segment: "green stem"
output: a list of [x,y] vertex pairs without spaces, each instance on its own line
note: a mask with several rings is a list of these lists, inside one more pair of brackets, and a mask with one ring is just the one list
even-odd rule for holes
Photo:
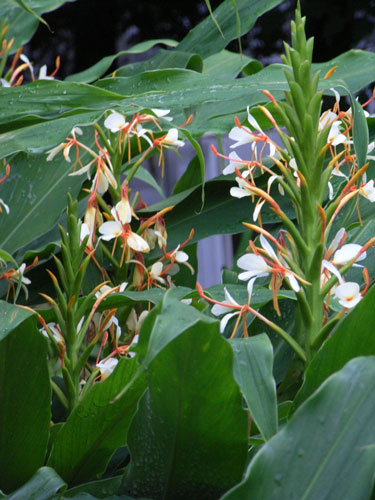
[[69,402],[64,393],[56,383],[51,379],[50,382],[51,382],[51,386],[56,395],[63,406],[68,410],[69,408]]
[[102,140],[103,143],[105,147],[111,156],[115,155],[115,151],[109,142],[105,134],[102,129],[98,123],[95,123],[94,126]]

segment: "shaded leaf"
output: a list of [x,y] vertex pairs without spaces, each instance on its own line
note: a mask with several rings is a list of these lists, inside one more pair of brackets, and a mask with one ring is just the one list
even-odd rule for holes
[[266,334],[262,334],[253,337],[233,339],[230,341],[234,354],[234,376],[242,391],[252,417],[265,440],[270,439],[277,431],[277,418],[276,387],[272,372],[273,362],[273,351],[271,342]]
[[[127,358],[120,360],[115,370],[107,379],[102,382],[95,384],[69,416],[63,428],[59,432],[53,445],[48,465],[54,468],[71,486],[93,478],[97,475],[103,473],[112,454],[117,448],[126,444],[128,427],[136,410],[138,400],[145,389],[145,378],[138,370],[138,363],[136,358],[131,359]],[[114,401],[115,396],[123,390],[123,396]]]
[[51,415],[50,409],[51,389],[47,364],[47,342],[38,331],[35,325],[35,320],[31,317],[29,312],[0,301],[0,315],[4,321],[1,325],[0,350],[0,488],[7,492],[12,491],[20,486],[26,481],[43,465],[47,448]]
[[6,497],[9,500],[52,500],[56,499],[56,494],[60,492],[59,496],[66,488],[66,484],[58,475],[54,470],[49,467],[41,467],[26,484],[10,495]]
[[276,499],[321,500],[340,500],[344,498],[360,500],[367,500],[371,492],[375,467],[375,427],[373,423],[373,396],[375,373],[375,357],[353,359],[340,371],[329,378],[299,409],[288,424],[272,439],[262,447],[250,464],[243,481],[224,496],[223,500],[272,500]]
[[141,42],[133,46],[129,49],[121,51],[114,55],[106,56],[89,68],[80,72],[68,76],[64,81],[72,81],[78,83],[90,83],[101,77],[109,68],[116,59],[124,55],[131,54],[139,54],[148,51],[157,44],[161,44],[173,47],[177,45],[176,41],[168,39],[155,39]]
[[[247,417],[242,408],[240,392],[232,377],[232,353],[229,345],[218,332],[218,325],[206,320],[202,320],[186,329],[183,334],[169,343],[150,364],[148,370],[149,388],[142,399],[129,431],[129,448],[131,455],[129,471],[124,480],[124,488],[129,495],[150,496],[155,499],[217,499],[218,495],[240,479],[246,458],[247,442]],[[158,329],[159,338],[169,331],[164,329],[162,323],[155,323],[153,333]],[[175,321],[179,323],[181,316],[175,311]],[[163,310],[156,321],[167,314]]]
[[61,154],[48,164],[41,155],[28,155],[21,153],[11,159],[11,172],[9,176],[0,186],[1,196],[8,202],[10,209],[10,214],[6,217],[0,217],[0,246],[11,254],[48,231],[57,221],[66,205],[66,195],[69,191],[74,199],[77,195],[83,181],[82,176],[72,177],[68,175],[72,170],[73,165],[66,162]]

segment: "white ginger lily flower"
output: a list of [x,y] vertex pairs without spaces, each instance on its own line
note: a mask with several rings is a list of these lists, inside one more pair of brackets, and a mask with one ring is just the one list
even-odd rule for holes
[[248,105],[247,110],[247,114],[248,120],[252,127],[256,129],[259,133],[259,134],[260,135],[255,137],[255,141],[259,140],[257,141],[263,142],[268,144],[270,149],[269,154],[269,156],[273,157],[274,156],[276,152],[276,148],[274,144],[261,128],[255,118],[251,115],[250,111],[250,107]]
[[67,162],[71,162],[69,155],[71,147],[76,143],[76,135],[83,135],[83,130],[79,127],[73,127],[71,134],[73,139],[67,138],[67,142],[62,142],[64,143],[59,144],[47,152],[48,154],[46,161],[52,161],[57,154],[64,149],[64,157]]
[[124,116],[116,111],[112,111],[110,115],[106,118],[104,122],[104,126],[112,132],[115,133],[119,132],[121,130],[129,124],[126,120]]
[[[362,245],[352,243],[344,245],[339,249],[335,253],[332,262],[335,265],[344,265],[348,263],[358,255],[362,248]],[[355,261],[356,262],[364,260],[367,256],[365,251],[359,255]],[[359,267],[355,263],[353,265]]]
[[[218,304],[214,304],[214,305],[211,309],[211,313],[217,316],[221,316],[219,315],[225,314],[225,316],[221,319],[220,324],[220,332],[223,333],[229,320],[233,317],[237,315],[241,314],[241,310],[239,309],[232,312],[228,312],[234,309],[230,307],[225,307],[225,305]],[[224,288],[225,298],[224,304],[232,305],[233,306],[237,306],[240,308],[240,305],[235,301],[226,288]]]
[[102,381],[106,379],[114,370],[118,363],[118,359],[112,358],[107,359],[96,364],[96,367],[99,368],[101,375],[101,379]]
[[248,188],[248,184],[245,178],[249,175],[249,171],[247,171],[242,174],[242,177],[236,177],[235,179],[238,185],[238,187],[232,187],[230,190],[230,195],[237,198],[242,198],[246,196],[250,196],[253,194]]
[[54,80],[54,77],[52,76],[48,76],[47,73],[47,65],[44,65],[40,68],[38,76],[38,80]]
[[235,172],[235,169],[241,169],[246,168],[249,163],[250,162],[243,161],[238,155],[235,151],[234,151],[229,154],[230,163],[223,169],[223,174],[226,175],[231,174]]
[[253,134],[250,129],[244,126],[242,127],[233,127],[229,133],[229,138],[234,141],[236,141],[235,143],[230,146],[230,148],[234,148],[248,144],[254,143],[255,139]]
[[101,238],[105,241],[109,241],[115,238],[122,237],[124,244],[128,245],[131,249],[137,251],[147,253],[151,250],[148,244],[142,237],[135,233],[131,231],[130,225],[122,223],[119,219],[116,209],[112,208],[111,212],[115,220],[111,221],[104,222],[99,228],[99,232],[102,234]]
[[318,131],[322,131],[325,127],[330,126],[330,131],[327,139],[327,143],[329,143],[335,146],[347,142],[347,137],[343,134],[341,134],[340,127],[342,123],[338,118],[338,115],[329,110],[325,112],[320,116]]
[[182,141],[178,139],[178,129],[176,128],[171,128],[166,135],[159,143],[160,144],[166,147],[183,147],[185,143]]
[[[135,333],[135,335],[138,335],[144,320],[150,311],[145,310],[141,312],[141,314],[137,318],[137,314],[134,308],[132,308],[127,319],[126,324],[126,325],[130,332]],[[134,338],[133,341],[134,343]]]
[[1,206],[3,206],[7,214],[11,213],[10,212],[9,206],[0,198],[0,212],[2,212]]
[[163,284],[165,284],[165,279],[161,277],[161,273],[163,272],[163,265],[161,261],[156,261],[151,267],[150,273],[149,274],[151,278],[152,279],[158,281]]
[[158,118],[162,118],[167,121],[171,121],[174,119],[171,117],[167,117],[166,114],[167,116],[170,112],[170,109],[160,109],[152,108],[151,110]]
[[194,269],[188,261],[189,257],[187,253],[183,251],[179,250],[180,245],[178,245],[178,247],[171,253],[170,254],[171,259],[174,263],[170,269],[168,270],[168,274],[172,275],[176,274],[179,270],[179,268],[178,264],[182,264],[186,266],[190,270],[192,275],[196,274]]
[[364,186],[360,187],[359,192],[361,195],[368,199],[371,203],[375,202],[375,194],[374,179],[370,179]]
[[11,87],[11,85],[8,81],[3,78],[0,78],[0,82],[2,86],[7,88]]
[[248,284],[248,292],[250,296],[251,294],[255,279],[266,276],[271,273],[279,273],[286,277],[292,289],[296,292],[300,291],[300,286],[296,278],[292,272],[289,272],[285,265],[280,261],[272,247],[262,233],[260,236],[260,243],[268,258],[274,262],[274,268],[269,265],[261,255],[253,254],[246,254],[238,259],[237,263],[238,267],[245,270],[245,272],[239,274],[238,278],[245,281],[250,280]]
[[122,224],[128,224],[131,222],[132,216],[135,216],[133,209],[130,204],[129,200],[125,197],[122,197],[120,201],[115,205],[115,209],[117,213],[118,217],[118,218]]
[[[57,343],[60,343],[65,344],[65,340],[61,333],[61,332],[56,323],[51,322],[47,324],[47,326],[52,334]],[[43,335],[44,336],[49,339],[49,336],[45,328],[43,327],[40,331]]]
[[355,282],[347,282],[339,285],[335,290],[335,296],[338,300],[341,305],[346,308],[353,308],[359,303],[362,298],[359,285]]

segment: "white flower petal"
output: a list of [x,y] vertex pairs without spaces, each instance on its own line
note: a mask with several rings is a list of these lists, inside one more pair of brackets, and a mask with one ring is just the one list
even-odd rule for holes
[[[346,264],[350,261],[355,258],[355,257],[360,251],[363,246],[356,244],[347,244],[343,246],[335,252],[334,257],[332,261],[334,265],[342,265]],[[356,262],[364,260],[367,256],[366,252],[364,252],[356,259],[355,263]]]
[[236,312],[227,314],[224,316],[220,322],[220,332],[222,333],[224,332],[228,322],[230,319],[239,313],[237,310]]
[[105,127],[111,130],[111,132],[117,132],[123,128],[126,124],[126,121],[124,116],[119,113],[115,111],[114,111],[105,119],[104,124]]
[[354,282],[347,282],[338,286],[335,290],[335,295],[339,301],[342,306],[347,308],[351,308],[355,307],[362,298],[360,292],[360,288],[358,284]]
[[108,241],[121,235],[122,233],[122,227],[120,223],[116,221],[106,221],[108,222],[104,222],[99,228],[99,231],[102,235],[102,239],[106,241]]

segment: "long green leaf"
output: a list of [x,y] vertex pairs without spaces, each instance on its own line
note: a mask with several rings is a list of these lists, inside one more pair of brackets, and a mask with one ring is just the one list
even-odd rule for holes
[[[220,494],[241,478],[246,459],[248,422],[241,403],[241,396],[232,374],[232,353],[229,345],[219,333],[217,324],[202,321],[190,327],[181,335],[168,344],[153,361],[148,368],[148,390],[143,397],[129,432],[129,448],[131,455],[129,470],[124,479],[125,493],[138,496],[149,496],[155,499],[175,500],[189,498],[209,500],[217,499]],[[155,325],[153,329],[159,328],[159,337],[167,333],[162,324]],[[181,316],[171,311],[177,323],[181,320]]]
[[[218,23],[213,23],[212,18],[208,17],[197,26],[191,30],[181,43],[177,46],[178,50],[189,52],[195,52],[202,55],[202,57],[207,57],[218,52],[226,47],[230,41],[248,32],[253,26],[258,18],[263,14],[277,5],[283,0],[251,0],[236,0],[237,11],[233,6],[232,0],[225,0],[213,11],[213,15]],[[241,19],[240,33],[238,30],[238,19]],[[218,31],[217,24],[221,27],[221,32]]]
[[58,499],[66,488],[66,484],[58,475],[54,470],[48,467],[41,467],[32,477],[29,481],[12,494],[6,497],[7,500],[55,500],[58,493]]
[[322,499],[337,500],[346,499],[367,500],[371,493],[374,479],[375,461],[374,390],[375,370],[375,357],[363,357],[352,360],[339,372],[333,375],[303,404],[283,430],[281,431],[262,448],[251,462],[243,481],[224,496],[223,500],[267,500],[286,499],[311,500]]
[[131,48],[103,58],[99,61],[89,68],[78,73],[69,76],[64,80],[79,83],[90,83],[101,77],[109,68],[116,59],[124,55],[131,54],[139,54],[147,51],[157,44],[162,44],[170,47],[174,47],[178,44],[174,40],[166,39],[157,39],[153,40],[145,41],[135,45]]
[[83,177],[69,176],[72,170],[73,165],[66,162],[61,154],[51,162],[46,162],[42,155],[28,155],[21,153],[11,159],[11,174],[0,186],[1,197],[9,204],[11,214],[0,218],[0,247],[11,253],[26,245],[39,236],[47,232],[57,221],[66,205],[66,195],[69,191],[73,198],[77,196],[83,181]]
[[271,342],[266,334],[262,334],[253,337],[237,339],[232,339],[230,343],[233,349],[234,355],[234,376],[242,391],[252,417],[265,440],[270,439],[277,431],[277,414],[276,387],[272,372],[273,358],[273,351]]
[[50,408],[51,391],[47,363],[47,342],[38,331],[35,325],[35,320],[25,311],[16,306],[12,306],[0,300],[0,316],[2,320],[0,344],[0,489],[10,492],[19,487],[33,475],[39,467],[43,465],[47,448],[51,415]]
[[372,287],[362,300],[355,308],[338,326],[329,339],[323,345],[313,359],[306,371],[304,382],[293,404],[293,411],[320,386],[329,376],[342,368],[347,362],[356,357],[360,356],[375,355],[375,338],[373,325],[375,324],[375,310],[374,306],[375,294],[375,287]]
[[[138,370],[138,361],[134,358],[121,360],[112,375],[102,382],[95,385],[75,408],[58,434],[53,445],[48,465],[54,468],[67,483],[74,485],[89,480],[104,472],[106,466],[112,454],[117,448],[126,444],[128,427],[136,410],[138,401],[146,387],[145,377]],[[123,389],[123,396],[114,401],[114,397]]]
[[[265,102],[266,98],[260,91],[267,88],[277,98],[281,98],[287,86],[281,65],[272,65],[255,74],[238,80],[216,79],[214,85],[209,75],[203,75],[195,71],[169,69],[150,71],[131,77],[108,78],[98,82],[101,88],[76,83],[50,81],[36,82],[20,88],[0,88],[0,120],[3,124],[0,140],[0,158],[18,151],[41,151],[54,146],[63,140],[74,126],[92,123],[100,118],[105,110],[116,108],[127,115],[140,109],[161,108],[169,108],[176,124],[184,122],[190,113],[192,106],[196,108],[193,121],[187,128],[193,135],[207,132],[226,133],[233,124],[233,116],[244,111],[247,105],[252,106]],[[359,52],[354,59],[349,51],[333,61],[343,66],[341,77],[351,92],[355,92],[374,80],[374,75],[371,69],[375,63],[375,53]],[[343,82],[339,81],[328,81],[321,79],[320,88],[327,89]],[[316,69],[330,68],[332,62],[316,65]],[[358,71],[354,79],[352,69]],[[204,112],[198,110],[204,104]],[[18,120],[20,116],[24,116],[23,121]]]
[[0,4],[0,19],[6,20],[9,25],[9,29],[7,33],[8,40],[14,38],[14,42],[12,48],[12,52],[15,52],[18,48],[26,43],[32,37],[38,26],[40,20],[39,18],[42,14],[55,9],[68,2],[72,2],[76,0],[2,0]]

